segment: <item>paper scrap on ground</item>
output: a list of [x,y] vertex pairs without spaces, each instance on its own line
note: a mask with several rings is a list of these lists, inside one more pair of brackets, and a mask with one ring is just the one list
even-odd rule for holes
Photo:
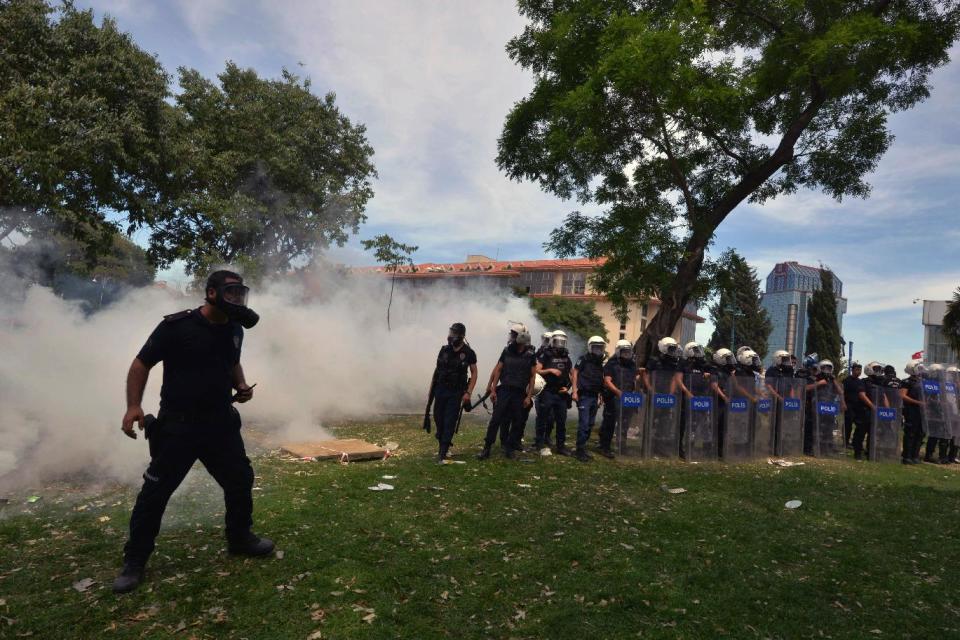
[[788,509],[795,509],[799,508],[802,504],[802,501],[798,500],[791,500],[785,503],[785,507]]
[[665,485],[661,485],[661,490],[667,493],[672,494],[680,494],[688,492],[685,488],[671,488],[664,484]]
[[27,503],[35,503],[41,500],[41,496],[31,496],[27,498]]
[[389,484],[383,483],[379,483],[374,486],[368,487],[369,490],[376,491],[382,491],[393,490],[394,486]]
[[516,486],[523,488],[531,488],[531,485],[529,484],[518,483],[518,485]]
[[443,459],[443,464],[466,464],[466,462],[461,460],[459,460],[445,459],[444,461]]
[[72,584],[72,587],[80,593],[86,592],[95,582],[92,578],[85,578]]
[[805,464],[804,462],[797,462],[780,459],[778,460],[768,459],[768,464],[782,467],[786,467],[801,466]]

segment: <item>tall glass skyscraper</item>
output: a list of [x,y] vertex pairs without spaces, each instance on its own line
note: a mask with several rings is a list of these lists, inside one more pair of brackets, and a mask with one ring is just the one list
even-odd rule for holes
[[[766,278],[766,289],[762,301],[762,306],[767,312],[772,324],[772,330],[768,342],[767,365],[771,364],[774,351],[783,349],[795,355],[802,360],[806,346],[807,320],[807,307],[814,290],[820,290],[820,268],[801,265],[796,262],[783,262],[777,264]],[[843,318],[847,308],[847,301],[842,294],[842,282],[834,272],[834,292],[837,298],[838,322],[842,332]]]

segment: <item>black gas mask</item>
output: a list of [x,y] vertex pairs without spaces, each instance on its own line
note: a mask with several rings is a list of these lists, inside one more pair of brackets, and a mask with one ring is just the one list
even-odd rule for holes
[[450,327],[447,340],[449,345],[453,347],[458,348],[464,344],[465,340],[465,326],[460,323],[455,323]]
[[246,306],[249,288],[240,282],[229,282],[214,286],[208,286],[208,289],[213,288],[216,293],[216,298],[212,300],[208,297],[206,301],[221,311],[232,321],[239,322],[246,330],[253,327],[259,322],[259,315]]

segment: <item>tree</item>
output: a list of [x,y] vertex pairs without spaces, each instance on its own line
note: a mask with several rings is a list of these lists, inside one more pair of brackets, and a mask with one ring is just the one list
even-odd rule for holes
[[341,246],[365,218],[365,205],[373,193],[370,180],[376,175],[363,125],[355,125],[338,110],[332,92],[321,98],[310,93],[311,84],[284,70],[279,80],[261,79],[254,71],[228,63],[215,84],[194,70],[180,68],[179,81],[182,91],[176,98],[176,116],[171,129],[172,183],[169,190],[169,206],[175,214],[154,224],[148,253],[161,266],[177,258],[184,259],[188,273],[202,273],[215,264],[229,263],[240,266],[249,277],[281,273],[309,261],[315,251],[335,243]]
[[578,337],[585,343],[590,337],[597,335],[607,339],[607,333],[603,321],[596,312],[595,304],[591,302],[566,298],[559,296],[529,297],[529,304],[540,323],[550,329],[559,328]]
[[91,11],[79,11],[66,2],[56,10],[41,0],[0,0],[0,103],[0,242],[16,232],[24,236],[60,233],[78,240],[89,262],[111,250],[118,224],[107,219],[108,214],[124,212],[131,228],[159,216],[163,130],[170,108],[166,103],[168,78],[156,59],[142,50],[108,18],[97,27]]
[[830,269],[820,268],[820,287],[813,292],[807,308],[808,321],[806,350],[808,354],[817,353],[820,360],[829,360],[834,363],[836,371],[840,371],[844,360],[843,349],[843,341],[839,326],[836,295],[834,291],[834,277]]
[[369,240],[362,240],[361,244],[365,250],[372,251],[377,262],[383,265],[387,271],[391,273],[391,284],[387,310],[387,320],[388,332],[390,329],[390,315],[397,271],[401,266],[413,264],[411,255],[418,250],[417,246],[408,245],[397,242],[390,236],[386,234],[380,234]]
[[954,293],[953,298],[947,305],[947,311],[943,319],[942,332],[950,347],[956,354],[960,354],[960,287]]
[[23,244],[12,247],[0,247],[0,270],[15,276],[22,287],[33,284],[50,287],[57,294],[67,299],[84,301],[86,310],[92,311],[112,303],[131,287],[142,287],[153,283],[157,269],[149,262],[145,251],[122,234],[117,233],[113,235],[109,252],[98,257],[92,264],[87,254],[88,247],[79,239],[61,234],[46,236],[35,235]]
[[598,271],[596,283],[618,306],[630,299],[658,296],[662,303],[636,351],[642,359],[660,337],[670,334],[687,304],[716,286],[716,267],[707,254],[717,228],[743,202],[761,203],[802,188],[821,189],[836,198],[869,195],[865,178],[891,143],[887,114],[909,108],[929,96],[929,72],[948,61],[948,50],[958,34],[958,3],[926,0],[773,0],[518,0],[519,12],[531,21],[523,32],[506,46],[512,60],[534,73],[534,89],[509,112],[499,141],[498,164],[512,179],[537,181],[547,192],[605,208],[601,216],[572,212],[563,226],[552,233],[547,247],[560,256],[608,257]]
[[[716,327],[707,346],[714,350],[725,347],[735,350],[738,345],[749,345],[764,359],[767,354],[769,336],[772,330],[772,324],[765,309],[761,307],[762,297],[760,289],[760,281],[755,270],[735,250],[731,249],[726,252],[719,262],[724,265],[717,275],[717,285],[719,296],[715,304],[710,307],[711,319]],[[734,322],[735,315],[736,340],[737,344],[730,344],[731,329]]]

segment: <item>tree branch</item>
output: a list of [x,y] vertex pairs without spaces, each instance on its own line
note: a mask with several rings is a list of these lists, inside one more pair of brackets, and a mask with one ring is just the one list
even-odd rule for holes
[[710,216],[710,223],[715,229],[737,205],[747,198],[769,178],[794,158],[794,147],[799,138],[827,100],[826,92],[816,79],[811,79],[811,100],[786,130],[778,146],[766,160],[744,176],[712,209]]
[[778,35],[783,36],[784,32],[782,26],[762,14],[759,14],[742,7],[736,2],[732,2],[724,0],[719,0],[720,4],[727,6],[730,9],[741,14],[754,19],[765,24],[776,32]]
[[674,155],[671,147],[664,117],[662,111],[657,110],[660,127],[663,138],[662,145],[653,140],[661,149],[667,157],[669,165],[677,182],[677,186],[681,189],[687,209],[688,217],[692,218],[696,211],[695,202],[685,175],[683,173],[679,164]]
[[707,129],[698,126],[693,118],[686,121],[688,125],[697,132],[715,142],[720,149],[724,154],[745,166],[749,165],[745,158],[728,147],[726,143],[715,133]]

